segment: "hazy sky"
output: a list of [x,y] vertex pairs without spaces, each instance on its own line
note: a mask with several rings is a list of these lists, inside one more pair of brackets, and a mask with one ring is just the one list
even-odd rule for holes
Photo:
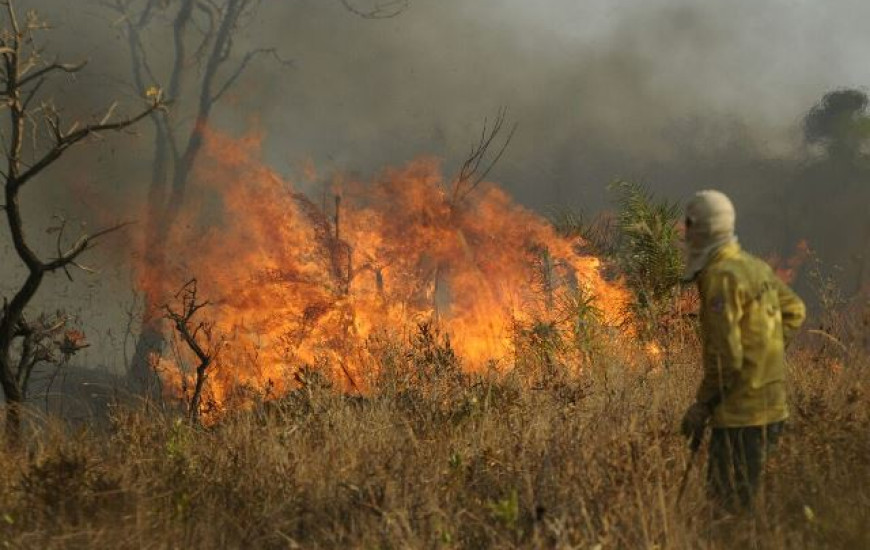
[[[853,0],[818,2],[792,0],[708,2],[659,0],[543,0],[410,0],[409,9],[397,18],[379,21],[362,20],[345,11],[338,0],[266,0],[257,17],[241,32],[237,52],[254,47],[275,47],[294,67],[264,61],[255,65],[237,89],[237,97],[216,117],[227,125],[246,126],[256,118],[268,134],[268,158],[280,170],[293,174],[304,158],[312,157],[322,169],[375,171],[386,164],[404,162],[420,154],[435,154],[453,163],[460,161],[485,118],[504,105],[520,129],[497,177],[530,204],[543,206],[560,179],[560,192],[572,200],[601,198],[570,189],[602,185],[615,176],[651,171],[650,163],[676,162],[693,147],[711,154],[749,139],[758,155],[781,155],[795,144],[800,116],[828,89],[868,83],[870,39],[864,24],[870,17],[870,3]],[[101,82],[99,97],[130,93],[126,52],[117,17],[94,0],[33,0],[60,29],[49,44],[58,51],[95,60],[77,85]],[[373,0],[354,0],[363,9]]]
[[310,154],[322,165],[369,170],[421,154],[440,154],[452,162],[461,159],[483,118],[505,104],[520,130],[498,176],[528,203],[543,206],[557,180],[567,180],[560,192],[573,200],[584,199],[583,193],[564,188],[601,185],[616,175],[631,175],[648,170],[650,162],[678,162],[687,147],[704,148],[709,154],[750,138],[759,155],[781,155],[795,144],[800,116],[827,90],[845,86],[862,86],[868,81],[870,38],[863,23],[870,14],[870,4],[863,2],[771,2],[577,1],[461,0],[415,1],[404,15],[387,21],[362,21],[343,13],[337,2],[319,1],[268,4],[262,18],[282,24],[268,25],[257,41],[278,45],[297,65],[284,76],[262,65],[253,79],[269,100],[260,104],[271,136],[270,152],[276,163]]

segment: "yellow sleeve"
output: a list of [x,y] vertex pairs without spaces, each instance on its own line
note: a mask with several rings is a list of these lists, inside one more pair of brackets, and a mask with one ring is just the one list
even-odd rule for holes
[[743,314],[743,292],[735,275],[727,272],[711,275],[711,280],[704,299],[702,317],[704,356],[704,376],[696,395],[696,401],[714,406],[728,391],[739,375],[743,362],[743,350],[740,325]]
[[806,317],[806,311],[805,304],[796,293],[777,277],[775,277],[780,306],[782,317],[783,336],[785,343],[788,343],[804,322]]

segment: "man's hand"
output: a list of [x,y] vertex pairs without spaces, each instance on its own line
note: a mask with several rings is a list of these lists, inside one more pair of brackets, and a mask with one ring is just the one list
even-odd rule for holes
[[704,429],[708,419],[712,414],[711,408],[705,403],[696,402],[688,408],[683,417],[681,425],[681,433],[687,438],[691,438],[697,434],[700,434]]

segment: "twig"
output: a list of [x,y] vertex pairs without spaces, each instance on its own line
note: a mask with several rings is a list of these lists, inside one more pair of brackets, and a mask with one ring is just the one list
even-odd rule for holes
[[[87,250],[93,248],[95,241],[106,235],[120,230],[132,224],[134,222],[124,222],[104,229],[90,235],[83,235],[78,240],[69,250],[52,261],[45,263],[42,267],[43,271],[48,272],[53,271],[74,263],[77,257]],[[75,267],[80,267],[77,263]]]
[[386,2],[376,4],[372,9],[366,11],[356,7],[352,4],[350,0],[340,0],[346,10],[364,19],[389,19],[397,16],[406,10],[409,5],[409,0],[390,0]]
[[83,61],[76,64],[67,64],[55,62],[23,78],[18,83],[20,87],[23,87],[34,81],[39,79],[53,71],[61,71],[70,74],[78,72],[87,65],[87,61]]
[[238,79],[244,72],[251,61],[259,55],[269,54],[282,65],[288,67],[293,67],[293,61],[282,59],[275,48],[260,48],[247,53],[231,75],[226,80],[216,93],[211,98],[211,102],[217,102],[225,93]]
[[811,334],[816,334],[824,337],[835,344],[839,347],[845,352],[849,351],[846,345],[845,345],[838,339],[832,335],[825,331],[816,329],[809,329],[807,332]]
[[82,140],[96,133],[106,131],[118,131],[131,126],[163,107],[163,102],[154,102],[148,108],[134,116],[120,121],[89,125],[69,133],[63,133],[59,128],[59,122],[56,117],[49,119],[56,138],[56,144],[52,149],[12,182],[15,187],[21,187],[61,157],[65,151]]
[[489,150],[502,130],[507,114],[507,107],[501,107],[498,112],[491,128],[488,127],[488,119],[484,120],[480,138],[477,144],[472,146],[470,154],[464,162],[454,183],[450,204],[455,207],[472,193],[487,176],[501,158],[511,141],[517,128],[516,122],[511,128],[504,142],[487,166],[481,172],[481,167]]

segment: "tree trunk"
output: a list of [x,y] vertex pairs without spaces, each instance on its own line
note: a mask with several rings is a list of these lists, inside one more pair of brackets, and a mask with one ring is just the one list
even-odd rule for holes
[[200,407],[202,400],[202,394],[206,378],[206,372],[211,361],[204,361],[196,368],[196,380],[195,387],[190,404],[189,416],[191,423],[198,423],[200,415]]
[[12,367],[8,353],[8,349],[0,350],[0,374],[0,385],[2,385],[5,398],[6,418],[5,432],[6,436],[6,442],[11,445],[17,444],[21,438],[21,410],[23,403],[23,394],[13,375],[6,377],[6,373],[12,373]]
[[16,394],[11,394],[7,393],[6,398],[6,413],[5,438],[7,446],[12,448],[16,447],[21,443],[22,437],[21,414],[23,406],[23,402],[20,398],[20,393]]
[[[25,307],[36,293],[43,279],[44,273],[41,269],[34,268],[22,287],[12,300],[4,309],[2,319],[0,319],[0,387],[2,387],[6,403],[6,437],[9,444],[16,444],[20,441],[21,431],[21,415],[24,399],[24,391],[18,381],[11,357],[10,351],[15,332],[23,313]],[[16,206],[13,210],[17,214],[17,202],[13,202]]]

